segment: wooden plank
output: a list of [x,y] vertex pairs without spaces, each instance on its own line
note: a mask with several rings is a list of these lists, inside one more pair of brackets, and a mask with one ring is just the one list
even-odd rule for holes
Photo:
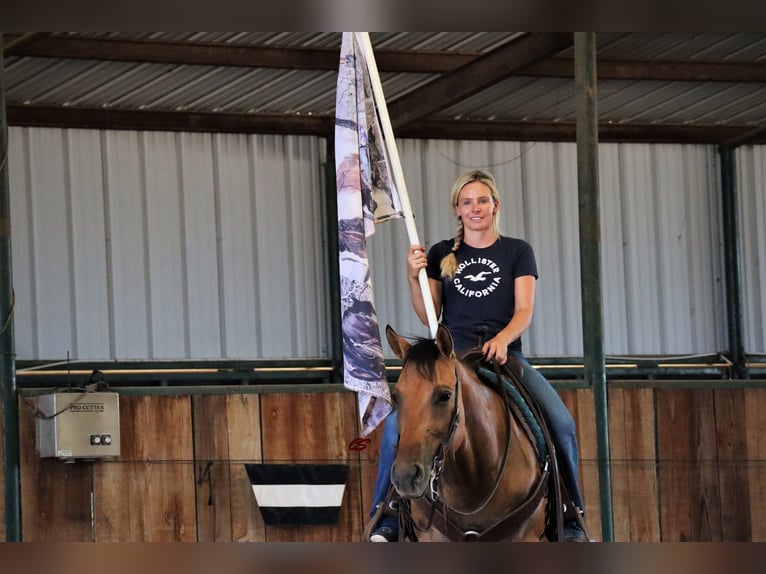
[[626,440],[628,459],[635,462],[635,466],[629,467],[628,473],[630,500],[630,541],[660,541],[660,527],[659,502],[656,457],[654,394],[654,389],[636,389],[626,392],[625,415]]
[[[6,540],[7,536],[6,527],[5,500],[5,495],[0,500],[0,540]],[[4,454],[4,440],[0,440],[0,492],[5,492],[5,468],[4,463],[5,459]],[[0,436],[4,436],[3,429],[2,405],[0,403]]]
[[362,529],[360,499],[361,501],[358,454],[349,452],[348,445],[357,435],[356,399],[352,392],[317,394],[270,394],[261,397],[263,462],[328,463],[349,462],[350,470],[338,523],[331,526],[283,527],[266,527],[266,541],[348,541],[359,540]]
[[102,463],[94,481],[94,491],[98,494],[95,502],[96,538],[97,542],[196,542],[194,475],[192,464],[188,461],[170,461],[150,462],[135,461],[123,463]]
[[659,541],[659,506],[656,470],[654,401],[652,389],[610,389],[609,394],[609,425],[614,536],[615,541]]
[[577,438],[579,454],[579,479],[581,491],[585,506],[587,526],[592,537],[596,540],[602,540],[601,512],[598,461],[595,420],[595,407],[592,390],[588,389],[560,391],[560,395],[573,417],[577,428]]
[[231,502],[227,422],[226,395],[206,395],[192,397],[194,429],[194,457],[198,538],[199,542],[231,541]]
[[625,437],[627,433],[625,427],[625,391],[621,389],[611,389],[608,394],[610,454],[613,515],[614,540],[618,542],[630,541],[630,490],[628,472],[629,460]]
[[696,490],[699,494],[694,510],[695,539],[702,541],[719,541],[723,540],[721,525],[722,524],[720,490],[718,475],[718,452],[716,436],[714,396],[712,391],[704,390],[686,391],[693,399],[691,408],[696,432],[696,444],[694,474]]
[[121,456],[113,463],[102,463],[96,466],[94,476],[95,537],[97,541],[143,542],[178,541],[196,541],[195,496],[190,398],[186,396],[121,396],[120,400]]
[[34,409],[38,403],[36,398],[21,398],[19,402],[19,426],[22,541],[36,541],[87,542],[93,540],[91,508],[92,470],[96,464],[87,462],[66,463],[53,458],[41,459],[37,451]]
[[661,510],[661,529],[663,541],[720,541],[722,537],[721,530],[721,507],[717,471],[717,447],[715,435],[713,391],[704,389],[688,390],[667,390],[657,390],[657,416],[658,442],[660,466],[659,470]]
[[259,415],[259,398],[255,395],[208,395],[193,397],[194,413],[194,435],[197,500],[197,524],[199,541],[264,541],[264,526],[257,510],[249,481],[244,466],[244,462],[257,462],[261,460],[261,449]]
[[692,541],[692,512],[689,492],[691,488],[690,469],[690,458],[688,438],[690,432],[689,423],[684,415],[690,406],[682,401],[688,396],[677,391],[660,391],[657,394],[658,446],[661,507],[661,531],[663,541]]
[[766,389],[750,389],[746,391],[745,400],[746,458],[747,462],[748,490],[750,505],[748,512],[750,517],[751,531],[750,535],[753,542],[766,542],[766,443],[763,439],[766,428]]
[[747,435],[745,411],[745,389],[722,389],[714,391],[718,458],[718,479],[721,502],[721,525],[722,541],[751,541],[750,504],[747,463],[741,459],[747,451]]
[[245,470],[244,462],[262,462],[261,420],[260,413],[260,398],[256,395],[231,395],[227,399],[229,455],[230,459],[231,506],[232,526],[232,539],[236,541],[265,541],[265,526],[256,505],[250,482]]

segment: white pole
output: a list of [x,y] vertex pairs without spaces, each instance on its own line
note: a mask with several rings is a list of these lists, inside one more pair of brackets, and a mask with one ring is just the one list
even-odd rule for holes
[[[393,179],[400,199],[409,240],[411,245],[420,245],[408,194],[388,112],[368,32],[354,32],[364,55],[370,77],[372,89],[380,118],[386,148],[391,166]],[[421,269],[418,277],[429,325],[431,336],[435,338],[438,324],[428,278],[425,269]]]

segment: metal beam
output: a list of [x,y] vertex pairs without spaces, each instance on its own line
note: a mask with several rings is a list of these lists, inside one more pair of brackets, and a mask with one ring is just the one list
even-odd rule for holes
[[[328,137],[332,132],[334,118],[327,116],[311,116],[161,111],[120,110],[9,105],[7,109],[8,125],[40,127],[155,130],[233,133],[285,133]],[[425,120],[403,127],[397,132],[399,137],[431,139],[459,139],[519,141],[576,141],[576,124],[569,123],[439,120]],[[605,142],[685,143],[721,144],[732,141],[754,144],[766,144],[766,129],[753,130],[750,126],[631,124],[612,124],[604,123],[599,125],[599,140]]]
[[[43,34],[30,34],[28,38],[20,36],[9,42],[20,42],[14,45],[13,55],[19,56],[64,59],[158,63],[181,65],[196,65],[338,71],[339,48],[282,48],[229,44],[206,44],[202,43],[107,39],[47,36]],[[376,61],[380,72],[425,73],[442,73],[454,70],[476,59],[482,54],[463,52],[436,52],[389,50],[376,51]]]
[[[439,119],[419,121],[403,127],[396,132],[398,137],[433,139],[468,139],[490,141],[498,140],[525,141],[564,141],[573,142],[576,138],[576,124],[568,122],[525,122]],[[599,141],[606,142],[685,143],[717,144],[737,138],[747,137],[750,144],[766,143],[766,131],[756,132],[749,126],[649,124],[633,124],[599,123]]]
[[729,358],[734,366],[734,372],[737,378],[745,378],[747,373],[744,346],[744,333],[741,296],[739,235],[738,210],[736,191],[736,171],[734,149],[729,146],[720,146],[718,151],[721,161],[721,192],[725,275],[727,323]]
[[7,108],[9,125],[44,127],[153,130],[229,133],[265,133],[327,136],[333,128],[334,118],[327,116],[318,116],[275,114],[271,115],[260,114],[208,113],[144,110],[127,110],[103,108],[78,108],[43,106],[28,106],[12,105]]
[[546,33],[530,33],[495,49],[480,58],[417,89],[391,102],[388,106],[393,128],[396,130],[470,96],[518,72],[520,68],[555,54],[572,45],[572,34]]
[[[261,46],[142,40],[110,39],[67,36],[36,32],[21,34],[5,34],[4,50],[6,55],[67,59],[85,59],[103,61],[121,61],[174,64],[318,70],[338,71],[338,49],[321,47],[301,48],[280,48]],[[766,83],[766,63],[758,62],[652,61],[632,60],[599,60],[598,79],[710,82]],[[454,71],[483,57],[479,52],[444,52],[382,49],[376,52],[376,62],[381,72],[442,74]],[[574,60],[570,58],[547,58],[520,68],[517,75],[540,77],[574,77]]]
[[[275,384],[251,385],[199,385],[155,386],[147,387],[143,386],[131,387],[110,388],[110,392],[115,392],[121,395],[146,396],[226,395],[239,395],[285,393],[308,393],[317,394],[349,392],[342,384],[289,384],[273,383]],[[51,393],[57,389],[50,388],[38,388],[22,389],[19,394],[23,397],[33,397]]]
[[13,36],[9,34],[2,34],[2,50],[5,57],[15,55],[23,50],[23,48],[47,36],[47,33],[39,32],[29,32]]
[[[598,72],[597,76],[599,80],[668,81],[702,82],[766,83],[766,62],[724,62],[605,60],[598,61]],[[573,77],[575,64],[573,59],[559,58],[549,58],[520,69],[517,75],[541,77]]]
[[5,111],[4,78],[4,57],[0,50],[0,401],[2,413],[3,467],[5,491],[6,542],[17,542],[21,540],[20,483],[20,459],[17,391],[15,373],[14,313],[14,298],[12,274],[11,223],[9,178],[8,173],[8,134]]
[[737,137],[733,137],[722,142],[723,145],[732,149],[741,145],[752,145],[766,142],[766,126],[759,126],[761,127],[753,128],[744,132]]
[[[232,133],[268,133],[331,136],[335,118],[328,116],[303,116],[280,114],[252,114],[142,110],[120,110],[97,108],[7,105],[7,124],[19,126],[73,128],[155,130]],[[424,120],[401,128],[397,133],[398,137],[429,139],[461,139],[517,141],[576,141],[576,124],[556,122],[467,121],[461,120]],[[679,143],[721,144],[731,141],[745,141],[750,144],[766,144],[766,129],[753,130],[750,126],[634,124],[617,124],[601,123],[599,127],[599,140],[604,142]]]
[[601,238],[599,192],[597,104],[596,62],[596,36],[594,32],[574,32],[574,40],[576,64],[575,77],[575,91],[577,126],[577,161],[579,212],[581,285],[584,375],[593,389],[595,405],[602,531],[602,541],[607,542],[613,541],[613,520],[611,490],[611,466],[608,433],[608,418],[604,339],[601,260]]

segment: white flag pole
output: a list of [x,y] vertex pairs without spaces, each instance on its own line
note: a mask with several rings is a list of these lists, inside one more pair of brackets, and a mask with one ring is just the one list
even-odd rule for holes
[[[386,148],[391,165],[393,180],[398,193],[402,208],[409,240],[411,245],[420,245],[403,173],[381,84],[368,32],[355,32],[357,40],[362,50],[368,68],[371,84],[381,123]],[[432,337],[436,337],[438,323],[428,278],[425,269],[421,269],[418,277],[430,330]]]

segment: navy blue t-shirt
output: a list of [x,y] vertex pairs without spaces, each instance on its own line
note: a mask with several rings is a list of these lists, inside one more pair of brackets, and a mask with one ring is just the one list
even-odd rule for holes
[[[485,342],[493,337],[509,323],[513,315],[515,306],[514,285],[515,278],[528,275],[538,277],[535,257],[531,246],[524,240],[502,236],[491,246],[484,248],[474,248],[463,243],[455,253],[458,263],[457,271],[452,279],[441,277],[440,265],[442,258],[450,252],[455,239],[439,241],[428,250],[427,277],[442,281],[442,321],[451,333],[458,351],[474,347],[481,341]],[[521,352],[521,338],[509,344],[509,350]]]

